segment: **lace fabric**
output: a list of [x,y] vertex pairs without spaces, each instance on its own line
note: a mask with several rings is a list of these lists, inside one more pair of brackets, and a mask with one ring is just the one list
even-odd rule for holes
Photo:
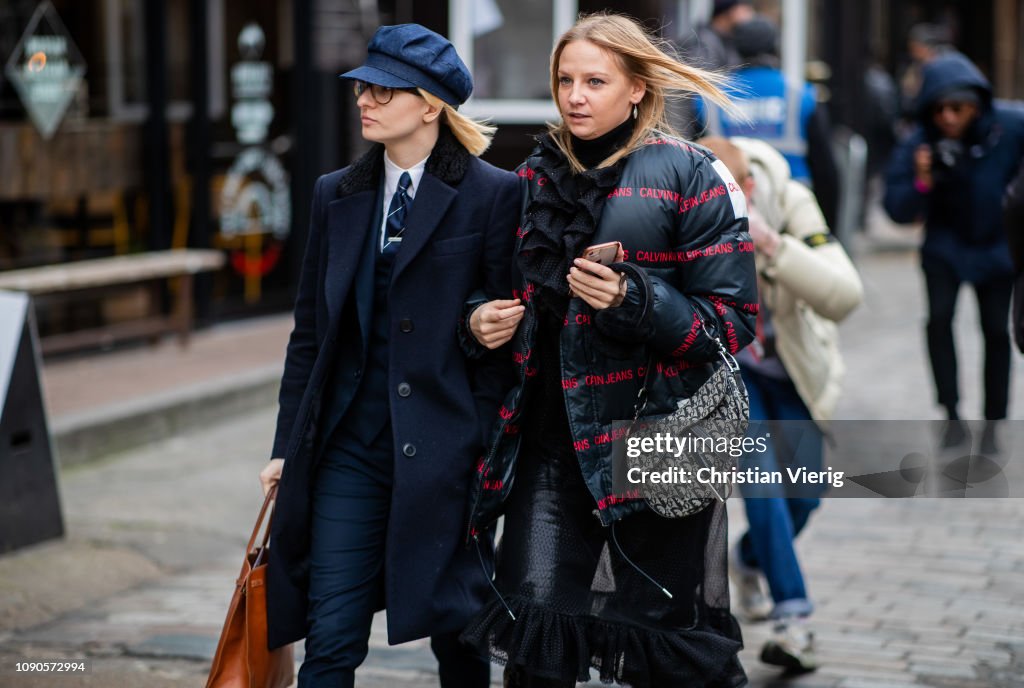
[[487,648],[492,660],[507,666],[526,667],[533,676],[562,681],[589,682],[591,668],[596,669],[602,683],[617,683],[638,688],[663,688],[671,686],[718,688],[735,688],[747,682],[736,656],[742,643],[717,632],[696,630],[662,631],[557,612],[518,598],[509,598],[508,602],[517,619],[514,623],[500,604],[492,604],[462,635],[463,640],[475,646]]
[[[462,638],[499,663],[522,668],[535,676],[566,681],[586,681],[593,666],[602,680],[640,688],[691,687],[734,688],[747,682],[736,656],[742,645],[740,630],[730,613],[726,565],[727,527],[724,506],[717,503],[685,519],[665,519],[647,511],[625,518],[616,525],[623,552],[658,583],[654,584],[624,560],[611,542],[611,533],[593,516],[593,501],[585,487],[573,453],[541,452],[535,443],[526,443],[506,515],[505,534],[499,548],[495,583],[516,616],[515,621],[496,598],[467,626]],[[658,584],[672,591],[672,600],[660,592]]]

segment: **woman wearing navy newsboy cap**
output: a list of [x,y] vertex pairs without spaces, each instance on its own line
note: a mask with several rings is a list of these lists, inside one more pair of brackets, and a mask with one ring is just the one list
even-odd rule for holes
[[518,213],[517,177],[478,160],[495,130],[455,111],[472,91],[471,75],[449,41],[420,25],[382,26],[371,39],[365,64],[340,76],[353,82],[364,138],[376,145],[348,167],[320,177],[315,188],[310,231],[295,308],[295,326],[288,345],[272,459],[260,475],[265,491],[278,484],[269,558],[268,587],[269,645],[273,647],[307,638],[298,686],[353,686],[355,670],[366,657],[373,613],[386,606],[390,644],[431,636],[443,688],[488,686],[489,663],[457,640],[458,633],[483,604],[488,583],[475,551],[462,545],[471,478],[505,389],[495,358],[467,359],[458,345],[458,326],[468,295],[482,292],[497,300],[511,294],[510,263]]

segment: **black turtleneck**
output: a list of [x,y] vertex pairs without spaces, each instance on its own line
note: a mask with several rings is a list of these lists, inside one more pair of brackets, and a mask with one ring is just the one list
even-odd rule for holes
[[[526,404],[526,418],[523,423],[530,428],[523,438],[533,449],[548,457],[574,461],[573,444],[564,397],[559,340],[563,324],[564,311],[559,312],[546,308],[538,308],[538,325],[534,353],[530,360],[536,367],[536,378],[531,391],[530,402]],[[634,121],[631,117],[614,129],[592,140],[585,140],[572,136],[571,143],[574,154],[586,168],[592,169],[627,143],[634,130]]]
[[601,162],[627,143],[633,132],[635,120],[630,115],[624,122],[611,130],[596,138],[588,140],[581,139],[572,134],[571,139],[572,151],[580,162],[588,169],[595,167]]

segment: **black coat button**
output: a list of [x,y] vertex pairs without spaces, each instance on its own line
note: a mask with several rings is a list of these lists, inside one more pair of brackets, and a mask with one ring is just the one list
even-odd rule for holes
[[404,455],[407,457],[413,457],[416,453],[416,449],[414,445],[410,443],[405,443],[402,450]]
[[361,377],[362,373],[362,369],[358,368],[353,372],[353,376],[355,379],[359,379]]
[[412,332],[414,328],[413,323],[411,319],[405,318],[400,321],[399,325],[401,332],[406,333]]
[[400,397],[409,397],[411,394],[411,387],[408,383],[402,382],[397,387],[397,392]]

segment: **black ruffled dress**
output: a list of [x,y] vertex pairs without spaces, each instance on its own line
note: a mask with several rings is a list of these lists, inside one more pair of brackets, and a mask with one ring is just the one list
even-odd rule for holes
[[[536,346],[538,372],[527,391],[529,402],[514,485],[506,503],[504,534],[497,553],[495,584],[504,600],[494,599],[468,626],[461,638],[507,667],[508,685],[528,685],[571,686],[590,679],[590,668],[598,669],[601,682],[644,688],[735,688],[747,682],[736,655],[742,646],[740,629],[729,612],[727,565],[727,523],[724,505],[717,504],[685,519],[665,519],[649,511],[628,516],[609,528],[601,526],[573,449],[562,389],[558,341],[562,317],[540,308]],[[596,142],[577,142],[574,151],[585,165],[594,165],[627,139],[629,131],[615,130]]]

